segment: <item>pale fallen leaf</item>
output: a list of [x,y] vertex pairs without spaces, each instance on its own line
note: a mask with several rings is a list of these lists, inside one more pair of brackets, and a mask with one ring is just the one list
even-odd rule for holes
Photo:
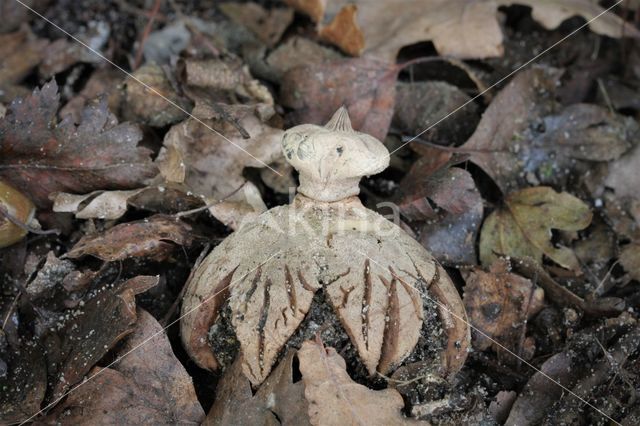
[[634,243],[627,245],[623,247],[619,258],[620,262],[623,267],[627,272],[631,278],[635,280],[640,281],[640,244]]
[[[230,110],[238,124],[249,134],[250,138],[244,138],[239,129],[210,108],[202,105],[197,105],[192,113],[221,134],[213,132],[192,118],[173,126],[165,136],[164,145],[167,150],[172,151],[181,161],[163,154],[160,167],[164,174],[170,172],[172,179],[180,179],[184,173],[184,183],[195,193],[204,197],[205,201],[211,205],[211,213],[225,224],[238,227],[243,219],[247,219],[246,213],[258,214],[267,209],[264,203],[256,198],[257,189],[243,177],[243,172],[246,167],[260,168],[282,157],[280,143],[283,131],[268,124],[268,120],[274,115],[273,108],[264,105],[248,106],[235,106]],[[223,200],[228,203],[235,203],[240,210],[234,211],[234,204],[220,204]]]
[[402,413],[404,402],[400,394],[394,389],[373,390],[355,382],[348,375],[344,359],[332,348],[325,347],[320,343],[306,341],[297,353],[300,361],[300,369],[305,387],[305,396],[309,405],[309,417],[312,424],[317,425],[358,425],[362,424],[373,425],[388,425],[427,424],[427,423],[405,418]]
[[504,205],[491,213],[482,226],[480,238],[480,259],[483,265],[490,266],[500,255],[520,258],[531,257],[540,264],[544,255],[560,265],[576,272],[580,272],[580,265],[573,251],[566,247],[556,247],[551,243],[552,229],[576,231],[586,228],[592,220],[592,214],[588,206],[579,199],[565,192],[559,193],[548,187],[532,187],[510,194],[505,198]]
[[[594,18],[604,10],[591,0],[481,0],[394,0],[381,2],[374,0],[286,0],[287,4],[308,15],[318,24],[318,33],[321,38],[336,45],[351,55],[365,55],[392,62],[402,47],[425,41],[431,41],[440,55],[469,59],[478,59],[503,55],[503,35],[498,20],[498,6],[520,4],[533,7],[533,18],[549,29],[556,28],[563,21],[573,16],[581,16],[588,20]],[[590,28],[594,32],[612,37],[640,37],[640,32],[613,13],[608,13],[591,23]]]
[[287,0],[288,4],[309,15],[319,24],[319,35],[351,55],[365,55],[390,62],[395,61],[397,53],[402,47],[424,41],[432,41],[440,54],[462,58],[484,58],[502,55],[502,33],[496,18],[496,4],[492,1],[448,0],[396,0],[381,2],[373,0]]

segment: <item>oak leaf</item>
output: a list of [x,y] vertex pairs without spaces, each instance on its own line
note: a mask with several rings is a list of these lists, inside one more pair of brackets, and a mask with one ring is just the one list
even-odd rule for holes
[[565,268],[580,271],[579,262],[572,250],[566,247],[554,247],[551,241],[552,229],[568,231],[576,231],[586,228],[591,222],[592,214],[588,206],[579,199],[565,192],[559,193],[548,187],[532,187],[510,194],[504,199],[504,205],[491,213],[482,226],[480,238],[480,259],[483,265],[489,266],[500,256],[507,256],[519,258],[531,257],[540,264],[544,255]]
[[[503,35],[498,20],[498,7],[503,5],[522,4],[533,8],[533,17],[546,28],[553,29],[572,16],[581,16],[589,21],[605,10],[590,0],[480,0],[393,0],[384,2],[369,0],[286,0],[287,4],[308,15],[318,24],[318,35],[324,40],[334,44],[350,55],[365,55],[393,62],[402,47],[424,41],[431,41],[440,55],[452,56],[467,59],[478,59],[503,55]],[[613,13],[607,13],[590,23],[590,29],[596,33],[618,38],[624,36],[639,37],[640,31]]]

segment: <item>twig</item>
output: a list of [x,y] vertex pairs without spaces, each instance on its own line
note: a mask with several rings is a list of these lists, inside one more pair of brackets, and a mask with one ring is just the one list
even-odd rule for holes
[[60,234],[60,231],[57,229],[43,230],[31,227],[27,224],[24,223],[15,217],[4,208],[4,206],[0,205],[0,216],[3,216],[12,223],[20,228],[25,231],[28,232],[40,235]]
[[141,64],[144,46],[153,26],[161,5],[161,0],[156,0],[154,4],[153,8],[149,16],[149,19],[145,27],[139,43],[138,51],[137,51],[133,66],[133,70],[136,70]]

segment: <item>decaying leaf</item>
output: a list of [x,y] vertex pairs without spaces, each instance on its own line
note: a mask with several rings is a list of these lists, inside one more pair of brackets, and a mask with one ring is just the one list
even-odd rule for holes
[[[547,28],[553,29],[572,16],[581,16],[588,20],[594,18],[605,10],[590,0],[572,0],[568,2],[561,0],[491,0],[485,1],[463,0],[397,0],[381,2],[369,0],[285,0],[288,4],[311,17],[318,25],[318,35],[351,55],[365,55],[393,62],[402,47],[424,41],[432,41],[439,55],[470,59],[478,59],[503,55],[503,34],[498,22],[497,6],[521,4],[533,7],[533,17]],[[591,31],[613,37],[640,36],[640,31],[611,12],[590,23]]]
[[510,194],[505,198],[504,205],[493,212],[486,219],[482,227],[480,239],[480,259],[483,265],[490,266],[499,256],[507,256],[519,258],[531,257],[540,264],[544,255],[564,267],[579,273],[580,266],[575,254],[567,247],[556,247],[551,243],[552,229],[576,231],[586,228],[591,221],[592,214],[588,206],[579,199],[565,192],[559,193],[548,187],[533,187]]
[[42,61],[45,50],[49,44],[47,40],[37,38],[26,29],[7,34],[0,34],[0,88],[5,89],[9,86],[18,83],[24,78]]
[[293,36],[277,46],[266,58],[266,64],[268,68],[265,76],[274,81],[279,82],[287,71],[299,66],[307,66],[316,63],[337,60],[343,57],[336,51],[326,47],[306,38],[298,36]]
[[392,119],[395,99],[395,86],[398,69],[383,62],[364,58],[330,61],[293,68],[284,75],[280,92],[282,104],[295,110],[291,115],[295,124],[308,123],[320,124],[326,122],[339,107],[344,106],[348,109],[352,124],[355,129],[383,140],[387,133]]
[[85,236],[67,253],[68,257],[75,258],[90,255],[106,261],[114,261],[123,260],[134,257],[143,257],[157,261],[166,260],[174,250],[177,245],[190,246],[195,239],[190,225],[176,218],[162,215],[156,215],[147,219],[117,225],[102,234]]
[[403,195],[399,204],[402,213],[410,219],[422,223],[418,239],[439,261],[448,264],[476,264],[475,242],[484,211],[482,199],[470,174],[461,168],[447,167],[429,176],[424,176],[422,162],[417,161],[414,166],[401,183],[399,189]]
[[640,281],[640,244],[636,243],[632,243],[625,246],[623,248],[619,259],[621,264],[628,273],[631,278]]
[[82,314],[69,321],[59,334],[61,339],[60,349],[49,348],[48,355],[48,360],[57,366],[55,385],[53,391],[53,398],[58,398],[72,386],[79,382],[106,353],[119,341],[134,330],[137,317],[136,312],[135,295],[143,292],[156,285],[160,279],[156,276],[138,276],[119,285],[114,289],[106,289],[83,305]]
[[[412,136],[421,134],[420,139],[433,143],[444,145],[458,145],[467,140],[475,128],[479,120],[478,106],[472,103],[456,112],[455,119],[449,120],[443,120],[447,115],[469,101],[470,97],[457,87],[441,81],[426,81],[422,82],[407,83],[399,82],[396,86],[396,96],[393,126],[404,133]],[[411,147],[420,152],[420,142],[412,142]],[[428,131],[423,131],[437,122],[439,123]]]
[[579,16],[590,22],[589,27],[592,31],[598,34],[614,38],[627,37],[639,37],[640,33],[637,28],[622,19],[614,13],[611,12],[602,14],[604,10],[597,2],[586,0],[495,0],[499,6],[516,4],[528,6],[532,8],[532,17],[543,26],[550,30],[558,28],[563,21],[575,16]]
[[75,123],[81,122],[82,117],[82,113],[88,102],[101,96],[107,96],[107,101],[108,109],[114,112],[119,110],[122,97],[122,90],[119,89],[122,82],[122,75],[118,70],[110,68],[99,68],[93,72],[80,92],[66,103],[60,110],[60,117],[71,115]]
[[[530,280],[510,272],[508,262],[501,260],[493,262],[489,271],[485,272],[477,268],[463,274],[466,282],[463,299],[466,311],[471,322],[475,327],[472,331],[472,342],[475,349],[482,351],[492,346],[498,353],[500,347],[494,344],[491,338],[515,352],[519,352],[520,341],[526,321],[532,317],[543,308],[544,291],[533,284]],[[479,329],[484,335],[474,330]]]
[[[147,64],[136,70],[125,82],[126,87],[123,106],[123,115],[127,120],[144,123],[156,127],[166,126],[185,119],[190,106],[188,101],[184,97],[180,97],[171,84],[164,71],[160,66],[153,64]],[[154,89],[149,90],[145,85]],[[165,100],[170,99],[173,104]]]
[[305,398],[303,382],[294,377],[296,351],[290,350],[262,384],[254,395],[252,390],[251,383],[243,373],[242,362],[240,357],[228,368],[216,388],[216,400],[208,414],[204,424],[209,426],[216,425],[264,424],[301,425],[309,425],[308,412],[308,404]]
[[305,396],[309,405],[309,414],[310,422],[315,425],[323,425],[346,424],[357,425],[365,422],[371,425],[392,425],[423,424],[427,423],[407,419],[401,414],[405,402],[395,389],[372,390],[353,381],[348,375],[344,359],[332,348],[326,348],[320,343],[306,341],[297,353],[300,361],[300,369],[305,387]]
[[219,5],[220,10],[232,20],[246,27],[253,33],[263,42],[269,46],[275,45],[282,36],[284,32],[293,20],[294,12],[292,8],[272,8],[268,10],[257,3],[251,2],[244,3],[224,2]]
[[[182,168],[184,175],[184,182],[194,193],[204,196],[207,203],[225,201],[240,203],[241,211],[227,205],[213,204],[210,209],[212,214],[228,225],[239,224],[248,212],[255,215],[267,210],[262,200],[253,196],[258,190],[244,178],[243,172],[246,167],[261,168],[281,157],[280,141],[282,136],[282,130],[269,126],[267,122],[274,114],[273,108],[262,106],[237,106],[231,109],[234,121],[251,136],[245,139],[239,128],[212,109],[198,104],[192,113],[220,133],[216,134],[192,118],[186,120],[172,127],[165,137],[164,144],[167,150],[175,150],[183,161],[177,162],[178,167],[173,169],[172,176],[178,176],[177,170]],[[166,155],[164,162],[173,161]],[[248,193],[243,189],[246,185]]]
[[462,148],[469,150],[472,161],[482,167],[485,172],[490,175],[502,190],[507,192],[526,184],[562,184],[567,175],[582,165],[584,173],[592,167],[580,161],[608,161],[618,158],[640,138],[640,125],[632,118],[618,115],[596,105],[576,104],[568,106],[558,114],[552,113],[556,105],[553,99],[553,91],[559,83],[561,72],[556,69],[534,67],[519,73],[497,96],[485,112],[475,132]]
[[135,146],[142,137],[139,127],[128,123],[118,124],[114,116],[108,112],[106,98],[84,109],[82,123],[76,127],[69,116],[56,125],[55,120],[59,99],[56,82],[52,81],[25,99],[17,99],[12,102],[6,115],[0,122],[0,176],[30,196],[38,206],[50,206],[49,194],[58,191],[85,193],[97,189],[127,189],[138,186],[146,179],[155,175],[155,169],[149,157],[149,150]]
[[87,382],[81,384],[82,388],[70,393],[61,405],[44,419],[44,423],[69,424],[153,424],[200,423],[204,417],[204,413],[197,399],[191,378],[173,353],[170,343],[160,324],[146,311],[139,309],[134,314],[137,319],[134,330],[127,338],[123,346],[118,350],[117,355],[123,358],[105,370],[95,366],[88,374]]
[[2,362],[4,371],[0,378],[0,420],[4,424],[10,424],[19,423],[24,421],[40,410],[40,405],[44,398],[47,387],[47,370],[42,347],[35,342],[25,342],[18,348],[10,346],[7,350],[0,350],[0,358]]
[[640,173],[637,172],[640,170],[640,131],[635,140],[636,144],[634,148],[626,153],[625,155],[615,161],[608,164],[608,172],[604,180],[604,185],[614,190],[616,198],[634,198],[640,201],[640,196],[637,189],[640,188]]

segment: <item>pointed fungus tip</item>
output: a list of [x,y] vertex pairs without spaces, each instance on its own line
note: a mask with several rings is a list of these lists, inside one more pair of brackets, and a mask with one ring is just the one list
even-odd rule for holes
[[347,108],[345,106],[341,106],[333,115],[331,119],[329,120],[325,126],[328,130],[334,131],[349,132],[354,132],[352,127]]

